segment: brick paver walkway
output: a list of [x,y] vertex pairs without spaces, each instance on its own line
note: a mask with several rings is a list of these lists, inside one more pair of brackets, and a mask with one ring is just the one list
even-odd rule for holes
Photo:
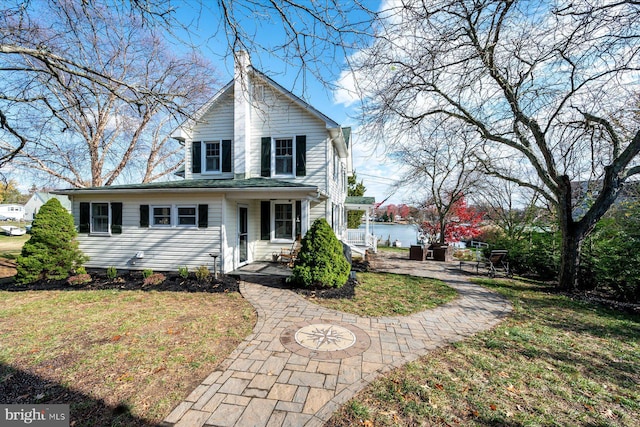
[[[326,309],[308,302],[289,290],[260,285],[243,279],[240,286],[241,292],[254,306],[258,313],[258,321],[252,334],[165,419],[164,425],[180,427],[221,426],[319,426],[326,422],[339,407],[378,376],[414,360],[430,351],[494,326],[512,309],[508,302],[493,292],[469,282],[444,263],[414,261],[387,256],[377,261],[376,269],[442,279],[459,292],[459,298],[445,305],[409,316],[376,318],[362,317]],[[295,330],[309,324],[339,325],[351,331],[357,344],[344,350],[318,352],[302,347],[292,340]]]

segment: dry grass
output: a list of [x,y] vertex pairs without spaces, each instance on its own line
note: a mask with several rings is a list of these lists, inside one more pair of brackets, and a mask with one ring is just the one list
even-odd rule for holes
[[540,426],[556,425],[639,426],[640,407],[640,318],[575,301],[534,284],[502,280],[481,280],[481,284],[492,287],[510,299],[514,305],[513,315],[494,329],[433,353],[375,382],[345,405],[329,422],[329,426],[374,425],[381,426],[451,425]]
[[[0,388],[6,394],[14,393],[12,403],[70,403],[72,419],[76,425],[145,425],[160,421],[251,332],[256,316],[249,303],[236,293],[221,294],[123,291],[26,291],[22,292],[0,292]],[[22,381],[36,384],[13,384]]]

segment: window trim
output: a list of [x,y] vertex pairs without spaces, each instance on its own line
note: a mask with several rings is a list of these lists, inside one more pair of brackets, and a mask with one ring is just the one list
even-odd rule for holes
[[[111,226],[112,218],[111,207],[111,203],[107,201],[90,201],[89,218],[89,235],[111,235]],[[107,231],[94,231],[94,220],[93,205],[103,204],[107,205]]]
[[[174,205],[174,215],[172,215],[174,220],[171,225],[179,228],[198,228],[199,215],[198,206],[197,204],[189,204],[185,205]],[[180,208],[187,208],[194,209],[194,214],[193,216],[194,220],[194,224],[180,224],[180,216],[179,212]]]
[[[289,178],[296,177],[296,137],[286,136],[280,136],[276,137],[271,137],[271,177],[279,178],[284,177]],[[292,151],[291,159],[292,163],[291,173],[281,174],[277,173],[276,150],[276,140],[287,140],[291,141]]]
[[[293,243],[295,239],[296,227],[296,220],[297,216],[296,207],[296,200],[271,200],[270,225],[270,241],[273,243]],[[290,238],[281,238],[283,237],[276,238],[276,223],[275,206],[277,205],[290,205],[292,213],[292,233]]]
[[[174,222],[173,217],[173,205],[161,204],[156,205],[150,205],[149,222],[149,228],[169,228],[173,227]],[[169,224],[156,224],[155,219],[156,218],[155,213],[155,208],[169,208]]]
[[[211,175],[222,174],[222,161],[223,157],[222,152],[222,139],[214,140],[203,141],[199,142],[202,144],[201,153],[201,174],[206,175]],[[218,144],[218,170],[211,170],[207,169],[207,144]]]

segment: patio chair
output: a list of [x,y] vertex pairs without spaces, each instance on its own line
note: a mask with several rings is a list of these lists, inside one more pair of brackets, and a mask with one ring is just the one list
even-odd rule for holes
[[292,268],[296,260],[299,252],[301,248],[300,240],[296,239],[292,244],[291,248],[281,248],[279,259],[282,264],[286,264]]
[[488,271],[487,272],[488,276],[493,278],[499,273],[504,274],[505,277],[512,277],[513,275],[509,267],[507,260],[508,250],[492,250],[488,258],[485,262],[485,265]]

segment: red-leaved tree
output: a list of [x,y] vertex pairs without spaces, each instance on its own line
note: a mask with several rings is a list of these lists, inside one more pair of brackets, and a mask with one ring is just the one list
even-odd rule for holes
[[467,205],[465,198],[462,196],[455,200],[450,204],[448,209],[439,212],[434,206],[427,207],[425,217],[427,218],[421,225],[422,233],[427,236],[428,240],[442,244],[458,241],[475,237],[480,234],[480,225],[483,214],[476,209]]

